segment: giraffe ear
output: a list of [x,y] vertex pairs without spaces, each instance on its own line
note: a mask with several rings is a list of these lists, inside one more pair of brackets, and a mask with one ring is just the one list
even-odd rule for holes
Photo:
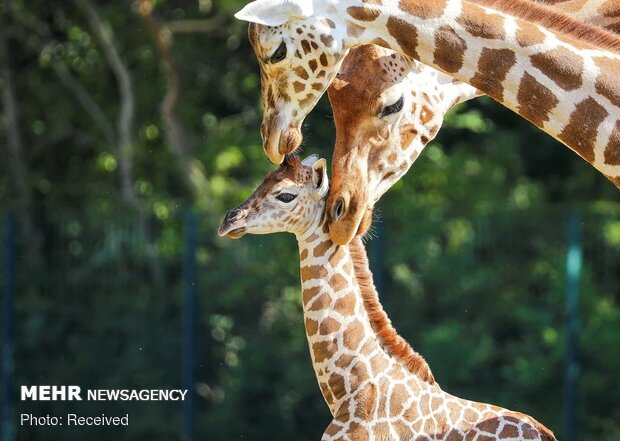
[[302,160],[302,165],[309,167],[312,167],[319,159],[319,155],[315,154],[313,154],[309,156]]
[[241,10],[234,15],[237,19],[269,26],[279,26],[289,21],[293,18],[308,18],[314,14],[313,0],[255,0],[247,5]]
[[313,170],[312,179],[314,190],[314,196],[316,200],[323,199],[327,195],[329,188],[329,182],[327,172],[327,168],[326,161],[323,157],[314,163],[312,167]]

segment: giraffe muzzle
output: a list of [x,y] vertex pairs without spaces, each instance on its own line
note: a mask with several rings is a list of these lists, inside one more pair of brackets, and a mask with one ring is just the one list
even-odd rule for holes
[[263,146],[265,153],[271,162],[277,165],[281,164],[283,162],[285,155],[293,152],[300,146],[303,139],[300,128],[293,125],[284,130],[266,124],[260,129],[263,136]]
[[246,232],[246,216],[244,216],[244,211],[237,207],[228,211],[225,216],[218,229],[218,234],[221,238],[225,236],[232,239],[240,239]]

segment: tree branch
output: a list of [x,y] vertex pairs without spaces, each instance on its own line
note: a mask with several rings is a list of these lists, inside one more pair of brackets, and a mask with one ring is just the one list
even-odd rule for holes
[[201,174],[200,170],[192,166],[192,157],[187,141],[188,137],[177,114],[177,110],[181,92],[181,83],[172,49],[172,36],[170,30],[160,24],[152,14],[153,5],[150,0],[141,0],[138,9],[153,37],[161,57],[163,69],[168,81],[169,88],[160,105],[160,112],[166,128],[166,139],[180,160],[184,179],[191,192],[196,196],[199,190],[197,182],[201,180],[201,176],[196,176],[197,173]]
[[97,39],[101,45],[105,56],[112,71],[116,78],[119,87],[120,103],[120,109],[117,122],[119,153],[119,170],[121,181],[121,191],[125,200],[135,207],[138,213],[140,224],[146,236],[146,251],[149,258],[151,272],[155,283],[158,287],[163,287],[163,273],[159,264],[156,246],[151,236],[148,224],[148,216],[134,190],[131,163],[131,151],[133,144],[133,127],[135,112],[135,103],[131,78],[128,69],[122,60],[113,42],[111,28],[101,20],[96,10],[89,0],[73,0],[76,5],[86,17]]
[[112,31],[108,25],[102,21],[94,7],[89,0],[74,0],[74,3],[86,17],[97,39],[102,47],[105,56],[118,84],[120,99],[120,109],[117,121],[119,156],[119,169],[121,184],[121,192],[124,198],[134,206],[139,206],[139,201],[134,190],[133,185],[131,151],[133,144],[133,124],[135,112],[135,103],[132,84],[128,69],[123,62],[114,44],[112,37]]

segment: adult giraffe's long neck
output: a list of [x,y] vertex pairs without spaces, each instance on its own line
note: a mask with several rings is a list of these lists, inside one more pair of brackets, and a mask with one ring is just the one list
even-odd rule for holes
[[620,187],[620,39],[588,25],[574,21],[566,16],[523,0],[431,0],[371,1],[355,0],[334,3],[327,11],[348,30],[343,44],[348,48],[370,43],[378,44],[401,52],[473,86],[515,111],[569,147]]
[[347,246],[341,246],[332,242],[324,222],[311,234],[299,238],[302,297],[306,332],[313,365],[321,391],[334,418],[344,402],[350,401],[370,383],[376,383],[391,369],[398,369],[417,375],[419,381],[434,384],[434,379],[424,359],[418,354],[396,333],[379,302],[368,267],[368,263],[361,239],[357,237]]

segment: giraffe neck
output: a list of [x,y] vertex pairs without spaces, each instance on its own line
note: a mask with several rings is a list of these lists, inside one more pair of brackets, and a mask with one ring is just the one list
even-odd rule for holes
[[548,10],[538,18],[534,18],[541,7],[521,0],[443,0],[414,0],[365,2],[361,0],[335,1],[325,0],[324,13],[347,31],[341,42],[344,49],[371,43],[399,51],[477,88],[524,117],[569,147],[620,187],[620,39],[585,24],[576,24],[568,16]]
[[313,366],[323,396],[334,416],[343,409],[343,403],[356,401],[356,396],[372,384],[378,384],[387,374],[396,375],[401,379],[409,377],[414,389],[418,392],[421,384],[432,385],[434,380],[426,363],[394,330],[379,303],[370,276],[360,276],[360,272],[368,273],[368,265],[361,239],[357,238],[348,246],[340,246],[331,241],[325,222],[323,222],[311,233],[299,238],[302,296],[305,325]]
[[[528,439],[542,441],[556,441],[551,432],[531,417],[484,403],[477,403],[447,394],[436,384],[424,359],[412,350],[394,331],[376,298],[376,293],[368,268],[368,263],[361,239],[357,237],[347,246],[336,245],[330,239],[324,223],[303,238],[298,235],[305,325],[313,365],[322,394],[334,418],[321,439],[328,441],[343,439],[424,439],[446,439],[465,440],[478,431],[486,433],[489,440],[512,439]],[[342,438],[346,432],[350,438]]]

